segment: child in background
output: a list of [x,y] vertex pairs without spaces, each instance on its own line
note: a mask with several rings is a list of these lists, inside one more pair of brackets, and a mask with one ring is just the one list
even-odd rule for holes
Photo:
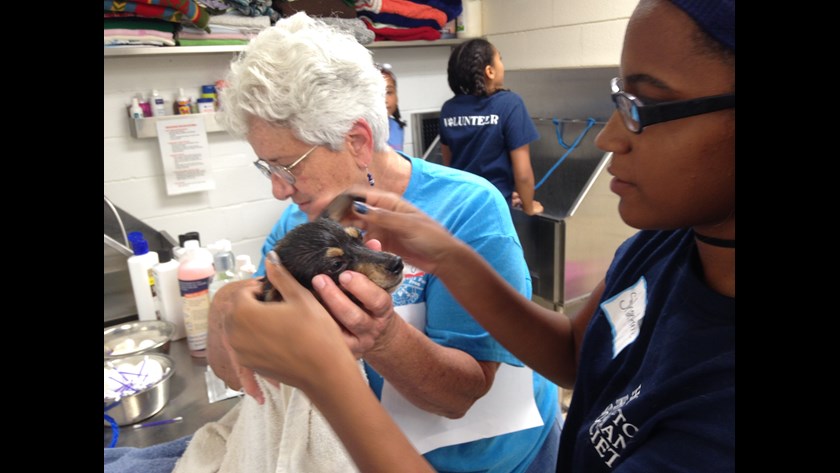
[[448,83],[455,96],[444,103],[440,118],[440,135],[443,164],[485,177],[501,191],[506,200],[515,207],[520,207],[528,215],[540,214],[544,209],[542,205],[534,199],[534,177],[530,157],[529,143],[539,139],[539,135],[520,96],[504,88],[504,68],[499,51],[488,40],[477,38],[462,43],[453,49],[448,64]]
[[395,75],[390,64],[386,63],[382,64],[376,64],[386,81],[386,103],[389,119],[389,134],[388,143],[394,150],[403,151],[404,143],[404,129],[406,122],[402,120],[398,106],[398,100]]

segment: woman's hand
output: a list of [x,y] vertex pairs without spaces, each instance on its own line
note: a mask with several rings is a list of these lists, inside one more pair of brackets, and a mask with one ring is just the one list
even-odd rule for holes
[[308,290],[299,284],[283,266],[270,262],[273,253],[269,253],[266,266],[266,275],[283,296],[283,302],[264,302],[257,300],[253,292],[245,288],[235,291],[232,300],[232,311],[224,318],[224,327],[228,344],[238,364],[254,371],[262,376],[300,388],[307,392],[318,387],[327,377],[322,376],[326,371],[343,365],[355,370],[355,362],[350,351],[342,339],[341,330],[327,311]]
[[353,211],[342,221],[346,224],[350,224],[366,230],[365,239],[379,239],[384,250],[400,255],[407,263],[430,273],[435,273],[441,263],[446,261],[450,253],[463,244],[449,233],[444,227],[396,194],[372,189],[368,187],[355,186],[346,191],[352,195],[365,196],[365,203],[358,202],[354,204]]
[[[395,329],[401,320],[394,310],[392,298],[390,294],[361,274],[353,271],[345,271],[339,277],[340,288],[326,275],[318,275],[313,280],[313,285],[330,313],[341,326],[346,343],[356,358],[364,358],[369,351],[385,349],[392,337]],[[362,305],[362,308],[349,298],[342,289],[354,295]]]
[[250,370],[243,369],[237,362],[225,340],[224,319],[233,308],[232,299],[237,290],[251,291],[255,296],[261,292],[262,285],[256,278],[251,280],[231,282],[220,288],[213,298],[208,315],[208,329],[207,352],[208,362],[215,375],[224,381],[227,386],[237,390],[241,389],[261,402],[262,395]]

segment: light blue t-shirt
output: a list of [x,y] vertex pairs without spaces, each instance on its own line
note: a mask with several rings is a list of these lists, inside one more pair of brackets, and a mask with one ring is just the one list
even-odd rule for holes
[[[530,276],[519,240],[514,228],[507,203],[497,189],[485,179],[475,175],[403,155],[412,165],[411,178],[403,197],[447,228],[451,233],[471,246],[506,280],[522,294],[530,299],[532,289]],[[540,449],[558,413],[557,386],[534,372],[533,385],[536,404],[544,423],[543,427],[533,428],[467,443],[439,448],[424,455],[438,472],[465,472],[516,473],[525,471]],[[461,307],[437,277],[409,267],[404,281],[393,295],[395,307],[417,304],[425,305],[426,322],[424,333],[436,343],[461,350],[482,361],[496,361],[518,366],[524,365],[492,337]],[[307,216],[293,203],[286,209],[266,241],[257,275],[264,275],[264,256],[287,231],[299,224],[307,221]],[[383,380],[372,368],[365,365],[372,390],[380,397]]]
[[389,133],[388,144],[394,149],[399,151],[403,151],[404,145],[404,128],[402,128],[395,118],[389,116]]

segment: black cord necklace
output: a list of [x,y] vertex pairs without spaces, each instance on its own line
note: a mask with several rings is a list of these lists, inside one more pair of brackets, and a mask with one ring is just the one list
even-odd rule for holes
[[694,234],[696,239],[707,244],[714,246],[726,248],[735,248],[736,239],[721,239],[707,236],[700,234],[695,231]]

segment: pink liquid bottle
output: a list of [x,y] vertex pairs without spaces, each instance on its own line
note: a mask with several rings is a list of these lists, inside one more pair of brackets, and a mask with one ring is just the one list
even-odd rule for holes
[[183,304],[183,313],[188,345],[192,356],[197,357],[206,357],[206,348],[208,332],[208,317],[210,305],[210,299],[209,288],[215,276],[213,257],[209,250],[200,247],[198,240],[189,240],[184,243],[185,254],[181,258],[178,270],[178,282]]

